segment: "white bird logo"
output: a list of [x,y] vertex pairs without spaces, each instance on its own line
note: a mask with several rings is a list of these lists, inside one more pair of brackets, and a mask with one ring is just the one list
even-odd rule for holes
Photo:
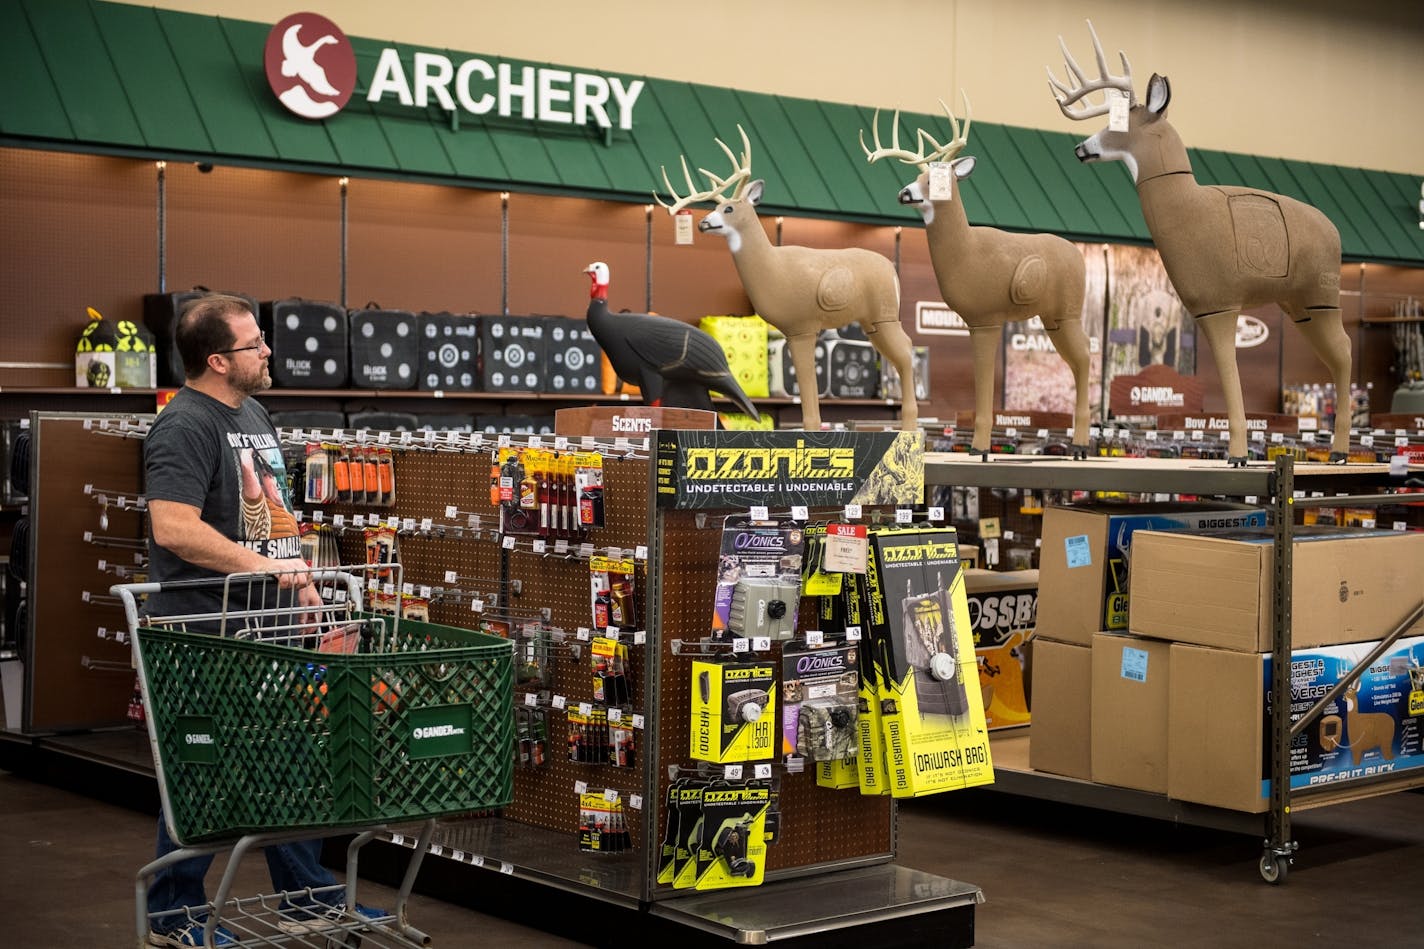
[[332,35],[324,35],[305,47],[298,38],[302,24],[298,23],[289,27],[283,35],[282,46],[284,58],[281,68],[282,75],[289,78],[296,77],[316,92],[324,96],[336,96],[341,93],[329,83],[325,69],[314,60],[317,50],[328,44],[337,44],[338,40]]

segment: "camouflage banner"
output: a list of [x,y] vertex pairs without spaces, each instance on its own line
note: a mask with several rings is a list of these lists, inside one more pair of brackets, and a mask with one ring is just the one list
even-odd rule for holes
[[923,503],[923,432],[688,431],[665,430],[656,432],[657,502],[660,507],[688,508],[745,508],[758,505],[824,507],[848,504],[909,506]]

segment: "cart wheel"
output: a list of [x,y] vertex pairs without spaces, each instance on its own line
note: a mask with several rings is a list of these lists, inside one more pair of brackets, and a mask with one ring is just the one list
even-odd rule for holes
[[1279,885],[1285,882],[1288,874],[1288,869],[1290,861],[1289,857],[1267,853],[1260,858],[1259,869],[1262,877],[1268,884]]
[[327,949],[360,949],[362,942],[360,935],[356,933],[348,933],[335,937],[327,939]]

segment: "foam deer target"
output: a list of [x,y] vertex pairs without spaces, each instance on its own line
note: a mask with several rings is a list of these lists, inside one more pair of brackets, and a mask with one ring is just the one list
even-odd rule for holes
[[[911,341],[901,323],[899,311],[899,284],[892,262],[884,256],[863,248],[826,249],[772,245],[755,211],[763,195],[764,181],[751,179],[751,148],[745,132],[738,126],[743,150],[739,157],[720,139],[715,140],[734,166],[726,179],[700,168],[712,187],[698,191],[684,156],[681,161],[688,194],[679,197],[663,169],[663,183],[673,200],[668,203],[655,193],[655,200],[672,215],[691,204],[708,200],[720,202],[698,225],[700,232],[718,234],[727,240],[740,280],[758,315],[785,334],[801,389],[804,429],[819,430],[820,416],[817,392],[814,350],[818,332],[858,323],[876,350],[907,380],[913,379]],[[902,404],[902,429],[916,430],[918,409],[912,386],[906,382]]]
[[[1125,123],[1119,119],[1075,147],[1080,162],[1122,160],[1132,174],[1148,228],[1174,288],[1209,342],[1221,380],[1229,421],[1229,463],[1243,465],[1246,459],[1245,417],[1235,351],[1237,317],[1243,307],[1276,303],[1288,314],[1328,369],[1338,394],[1349,393],[1351,353],[1339,306],[1340,240],[1335,225],[1318,209],[1288,197],[1249,188],[1198,185],[1184,145],[1164,116],[1171,96],[1167,78],[1154,74],[1148,82],[1146,102],[1136,102],[1128,59],[1120,52],[1124,75],[1110,75],[1099,39],[1089,23],[1100,78],[1089,81],[1060,38],[1069,81],[1064,84],[1049,71],[1049,83],[1061,110],[1069,119],[1084,120],[1112,112],[1111,96],[1122,94],[1127,104]],[[1349,446],[1348,420],[1342,412],[1334,428],[1330,460],[1345,461]],[[1084,100],[1101,90],[1105,100],[1094,104]]]
[[[925,129],[917,129],[915,152],[899,147],[899,112],[895,113],[890,147],[881,146],[878,109],[874,116],[873,149],[860,142],[869,163],[891,158],[920,169],[918,177],[899,192],[899,203],[917,207],[924,219],[932,263],[942,297],[969,327],[973,351],[975,418],[972,451],[985,454],[990,447],[997,362],[1004,324],[1039,316],[1055,348],[1071,368],[1075,383],[1074,456],[1085,457],[1089,428],[1089,341],[1081,323],[1087,273],[1082,255],[1071,243],[1054,235],[1010,233],[989,227],[969,225],[959,194],[960,184],[975,169],[975,157],[957,157],[967,143],[971,120],[966,95],[963,131],[951,110],[941,101],[951,124],[953,137],[943,146]],[[950,165],[945,195],[931,196],[930,165],[941,162]]]

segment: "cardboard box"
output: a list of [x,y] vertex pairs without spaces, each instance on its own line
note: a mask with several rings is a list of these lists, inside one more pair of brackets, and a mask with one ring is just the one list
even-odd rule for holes
[[1032,646],[1034,670],[1030,764],[1032,769],[1088,780],[1091,774],[1090,731],[1092,667],[1092,649],[1087,646],[1063,643],[1036,637]]
[[[1173,798],[1253,813],[1262,813],[1269,808],[1270,656],[1184,644],[1171,645],[1168,794]],[[1306,728],[1291,748],[1291,789],[1341,783],[1424,766],[1424,732],[1416,713],[1424,710],[1424,624],[1414,628],[1420,634],[1401,639],[1362,675],[1352,711],[1347,691],[1323,711],[1321,718]],[[1305,712],[1371,650],[1374,642],[1299,649],[1292,653],[1292,721]]]
[[[1271,651],[1273,552],[1271,533],[1253,530],[1211,537],[1142,532],[1134,542],[1133,583],[1130,625],[1134,634],[1252,653]],[[1418,603],[1424,583],[1424,534],[1315,527],[1298,529],[1293,551],[1292,616],[1293,649],[1380,639],[1405,618]]]
[[1091,778],[1094,782],[1160,793],[1168,792],[1168,718],[1171,644],[1113,633],[1099,633],[1093,637],[1092,654],[1091,734]]
[[1129,557],[1134,533],[1144,530],[1195,531],[1231,527],[1267,525],[1265,511],[1219,504],[1162,503],[1158,504],[1100,504],[1070,508],[1050,507],[1045,510],[1040,554],[1039,633],[1059,641],[1091,645],[1093,635],[1100,630],[1127,630],[1128,622]]
[[964,572],[968,607],[979,671],[979,682],[985,709],[986,726],[991,729],[1028,725],[1030,718],[1027,691],[1027,641],[1033,630],[1036,615],[1038,570],[1003,572],[969,569]]

